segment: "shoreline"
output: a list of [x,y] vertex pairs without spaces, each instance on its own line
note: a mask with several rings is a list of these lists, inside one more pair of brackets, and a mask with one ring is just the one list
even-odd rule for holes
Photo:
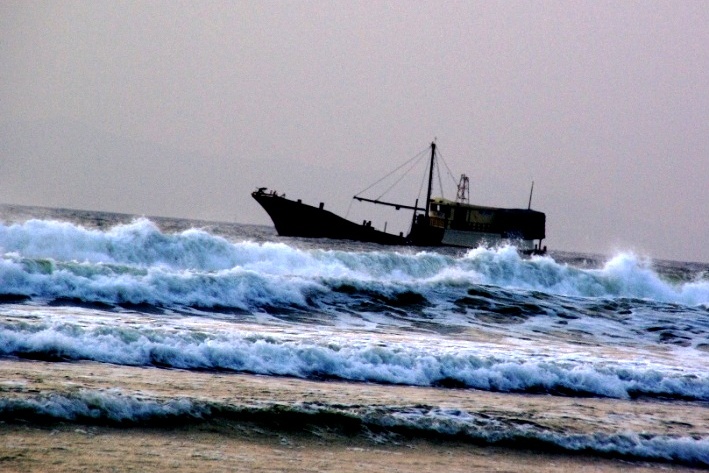
[[0,424],[0,470],[25,472],[113,471],[169,471],[180,473],[200,470],[246,472],[273,471],[330,472],[348,473],[358,471],[443,471],[450,472],[483,471],[518,471],[522,468],[545,473],[575,472],[628,472],[647,473],[660,471],[697,472],[702,470],[672,464],[620,460],[584,455],[554,453],[478,445],[457,441],[435,441],[423,439],[407,439],[400,443],[384,443],[359,435],[351,437],[329,432],[293,432],[289,433],[236,423],[208,423],[176,428],[122,428],[87,426],[79,424],[61,424],[43,427]]

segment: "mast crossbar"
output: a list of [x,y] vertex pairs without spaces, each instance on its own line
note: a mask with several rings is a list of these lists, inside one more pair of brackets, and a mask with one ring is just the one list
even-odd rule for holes
[[374,204],[390,206],[394,207],[398,210],[399,209],[419,210],[424,211],[424,208],[420,208],[416,206],[412,206],[394,203],[389,202],[381,201],[377,199],[371,199],[355,196],[352,198],[360,201],[374,203]]

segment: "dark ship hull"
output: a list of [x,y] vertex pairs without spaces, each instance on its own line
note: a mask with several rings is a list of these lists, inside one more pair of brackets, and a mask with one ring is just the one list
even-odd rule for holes
[[542,241],[545,237],[545,214],[531,209],[510,209],[472,205],[463,201],[452,201],[441,198],[431,198],[431,189],[435,156],[435,143],[432,143],[428,191],[425,207],[411,206],[373,200],[355,196],[356,200],[414,210],[411,230],[407,236],[390,234],[372,227],[371,222],[355,223],[324,209],[324,204],[316,207],[287,199],[273,191],[269,192],[263,187],[252,193],[252,197],[264,208],[271,218],[279,235],[297,237],[345,239],[391,245],[443,246],[453,246],[473,248],[480,246],[496,246],[513,243],[524,254],[544,254],[547,248],[542,246]]
[[322,204],[318,207],[303,204],[300,200],[296,201],[290,200],[273,192],[267,192],[261,189],[252,193],[252,197],[259,203],[270,216],[279,235],[295,237],[345,239],[391,245],[404,245],[408,243],[406,238],[401,235],[395,235],[376,230],[367,221],[360,224],[352,222],[324,209]]

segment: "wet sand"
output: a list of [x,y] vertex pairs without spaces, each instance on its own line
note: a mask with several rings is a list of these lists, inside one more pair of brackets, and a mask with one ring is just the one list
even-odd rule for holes
[[[592,456],[477,445],[458,440],[397,437],[380,438],[360,432],[352,434],[324,427],[265,424],[233,420],[214,420],[182,426],[144,427],[110,427],[66,422],[49,425],[22,422],[0,423],[0,471],[186,471],[366,471],[515,471],[526,470],[547,472],[576,471],[700,471],[681,465],[607,459]],[[631,431],[656,434],[707,436],[709,432],[709,409],[698,403],[640,401],[506,394],[467,390],[422,388],[337,382],[317,382],[288,378],[129,367],[97,363],[52,363],[37,361],[0,360],[0,399],[31,398],[41,394],[66,394],[82,390],[120,389],[123,394],[137,394],[157,399],[187,399],[249,407],[272,403],[286,406],[309,402],[335,406],[427,406],[448,407],[510,419],[519,419],[553,429],[570,429],[580,433]]]

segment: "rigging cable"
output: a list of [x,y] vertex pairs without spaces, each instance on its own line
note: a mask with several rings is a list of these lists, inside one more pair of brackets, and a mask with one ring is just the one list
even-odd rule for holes
[[380,183],[405,166],[415,160],[420,159],[421,155],[422,155],[431,147],[427,147],[427,148],[418,153],[417,155],[402,164],[366,188],[359,192],[355,194],[355,197],[367,191],[376,185]]
[[[407,176],[410,171],[418,164],[418,160],[416,161],[415,161],[410,165],[409,169],[404,172],[391,186],[382,192],[382,194],[377,197],[377,201],[381,198],[386,194],[402,180],[403,180],[403,178]],[[421,159],[420,157],[419,160]]]
[[354,199],[351,199],[346,213],[345,215],[345,219],[346,219],[350,216],[349,215],[352,205],[354,201]]
[[437,173],[438,179],[441,195],[442,198],[445,198],[444,193],[444,189],[442,183],[440,168],[439,164],[437,167]]
[[440,152],[437,149],[437,153],[440,158],[440,159],[444,164],[448,173],[448,174],[451,179],[453,185],[456,186],[457,184],[455,177],[452,173],[447,163]]
[[[421,196],[428,172],[424,172],[422,175],[422,177],[419,192],[417,196],[417,200],[421,200]],[[428,171],[429,165],[428,163],[425,170],[426,171]]]

